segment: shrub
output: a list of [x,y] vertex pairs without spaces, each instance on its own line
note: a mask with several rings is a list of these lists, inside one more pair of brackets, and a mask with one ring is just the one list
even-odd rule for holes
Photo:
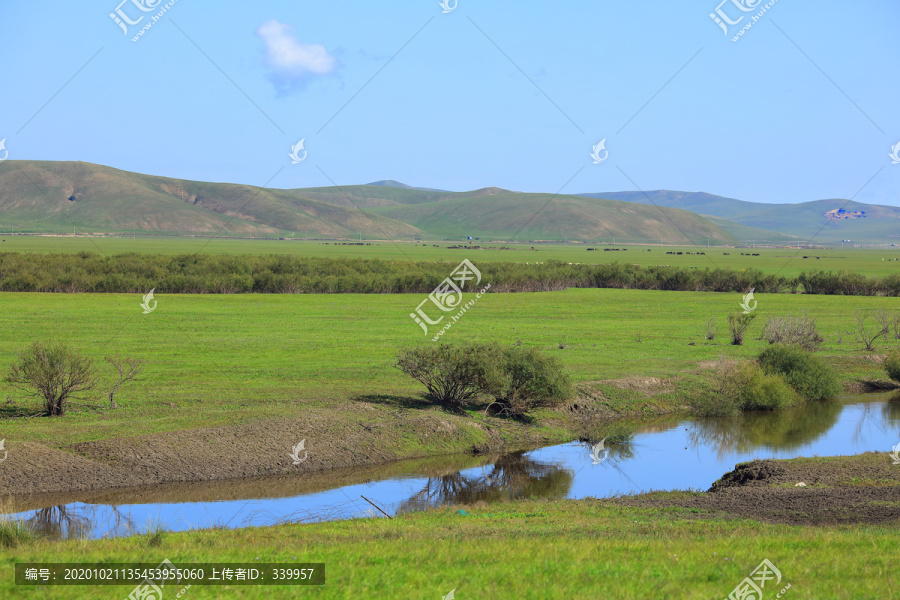
[[747,329],[755,317],[757,315],[750,313],[733,313],[728,316],[729,328],[731,333],[732,345],[743,345],[745,333]]
[[494,399],[503,412],[517,418],[524,417],[530,410],[570,398],[573,393],[571,382],[560,361],[534,348],[488,346],[481,348],[479,359],[484,367],[480,388]]
[[399,352],[397,358],[397,368],[426,386],[430,398],[439,404],[457,408],[480,392],[479,383],[484,380],[485,366],[479,362],[488,352],[478,352],[481,348],[476,345],[461,345],[441,344],[439,345],[423,346]]
[[884,362],[885,369],[889,377],[894,381],[900,383],[900,350],[895,349],[889,352]]
[[692,407],[700,416],[713,417],[734,416],[741,411],[764,410],[773,410],[789,407],[796,403],[797,395],[788,383],[779,375],[765,373],[756,362],[746,361],[741,362],[726,358],[721,358],[716,365],[715,385],[704,393],[698,394],[692,402]]
[[834,398],[841,393],[842,387],[832,368],[827,365],[823,360],[798,347],[776,344],[771,346],[761,353],[758,359],[760,364],[766,373],[782,375],[787,382],[803,397],[809,400],[818,400]]
[[770,317],[763,328],[762,337],[771,344],[797,345],[806,350],[814,351],[824,342],[824,338],[818,333],[815,319],[811,319],[805,312],[801,317]]
[[691,406],[697,414],[703,417],[717,417],[734,416],[739,412],[738,401],[739,389],[735,382],[734,375],[738,367],[738,361],[721,356],[715,365],[715,374],[711,385],[691,398]]
[[480,393],[491,396],[502,412],[518,418],[525,416],[529,410],[571,397],[573,392],[570,380],[559,360],[548,356],[538,350],[515,346],[506,348],[498,344],[442,344],[437,346],[425,346],[402,351],[398,354],[397,365],[403,372],[425,385],[432,400],[446,406],[459,407]]
[[748,362],[741,365],[737,374],[737,382],[740,388],[739,397],[739,407],[743,410],[774,410],[788,407],[796,403],[796,393],[781,375],[765,373],[756,363]]
[[79,392],[92,389],[97,381],[92,359],[82,356],[65,344],[45,344],[36,341],[19,356],[18,361],[12,364],[6,381],[21,389],[32,390],[31,394],[43,398],[46,414],[50,416],[60,416],[65,414],[67,401]]

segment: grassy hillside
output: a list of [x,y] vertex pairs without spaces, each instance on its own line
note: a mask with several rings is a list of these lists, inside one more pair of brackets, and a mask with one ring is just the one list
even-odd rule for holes
[[459,239],[467,235],[495,239],[546,240],[575,239],[589,241],[610,240],[640,242],[705,244],[708,237],[712,243],[729,243],[735,241],[732,236],[706,219],[686,211],[564,195],[515,193],[495,187],[474,192],[453,194],[438,202],[373,209],[379,214],[406,222],[432,235]]
[[458,238],[470,235],[502,239],[545,240],[578,239],[588,241],[610,240],[671,243],[734,242],[734,237],[702,217],[680,210],[635,207],[626,203],[546,194],[523,194],[492,188],[459,193],[414,189],[390,182],[369,185],[281,190],[234,184],[202,182],[139,174],[84,162],[6,161],[0,165],[0,230],[67,232],[121,232],[135,229],[145,233],[287,237],[354,238],[360,234],[369,239],[425,239],[429,236]]
[[[492,187],[460,193],[413,187],[389,180],[363,185],[288,189],[262,188],[237,184],[202,182],[139,174],[84,162],[4,161],[0,166],[0,230],[43,232],[138,232],[184,235],[348,239],[361,235],[369,239],[463,239],[467,236],[504,240],[569,240],[702,245],[752,240],[787,242],[815,238],[821,243],[840,243],[841,238],[867,242],[900,240],[900,208],[825,200],[796,204],[764,204],[739,201],[709,194],[666,191],[573,195],[525,194]],[[846,208],[838,218],[828,218],[827,213]]]
[[714,224],[718,226],[738,240],[746,242],[754,240],[759,241],[774,242],[788,245],[796,243],[803,243],[804,240],[796,236],[788,234],[775,232],[771,230],[762,229],[741,224],[727,219],[706,214],[704,217]]
[[306,235],[337,238],[363,235],[372,238],[411,238],[421,233],[413,227],[386,218],[364,214],[357,208],[319,202],[289,190],[279,190],[232,184],[199,182],[138,174],[84,162],[6,161],[0,165],[0,225],[4,229],[70,232],[75,226],[81,232],[131,231],[188,234],[236,234],[241,236]]
[[[636,203],[679,208],[700,214],[723,218],[738,224],[767,231],[763,233],[741,230],[714,220],[731,233],[743,240],[753,239],[779,241],[779,237],[773,237],[770,232],[777,232],[805,239],[815,238],[818,243],[839,243],[843,238],[862,243],[897,243],[900,238],[900,207],[865,204],[841,199],[828,199],[792,204],[775,204],[748,202],[700,192],[696,193],[658,190],[645,192],[608,192],[582,195],[586,197],[613,199]],[[843,208],[845,212],[830,218],[825,214]]]
[[335,187],[322,187],[304,188],[286,191],[314,200],[343,206],[374,207],[415,204],[433,202],[441,198],[453,194],[447,192],[429,191],[374,184],[367,185],[354,185]]

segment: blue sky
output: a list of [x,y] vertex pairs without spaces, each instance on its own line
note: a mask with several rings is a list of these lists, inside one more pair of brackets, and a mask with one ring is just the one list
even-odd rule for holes
[[[655,1],[481,2],[462,0],[446,15],[437,0],[222,3],[179,0],[135,42],[130,39],[167,3],[156,0],[8,3],[0,10],[0,35],[4,48],[0,128],[10,159],[81,160],[149,174],[287,188],[397,180],[413,185],[461,191],[494,186],[520,191],[573,193],[646,189],[702,191],[759,202],[796,202],[835,197],[900,206],[900,168],[887,156],[900,138],[896,29],[900,5],[889,0],[871,0],[864,9],[842,2],[799,3],[779,0],[735,43],[730,38],[767,4],[758,0],[728,0],[719,8],[730,19],[745,18],[726,35],[710,17],[719,0]],[[130,20],[145,19],[124,32],[109,16],[118,7]],[[307,160],[293,165],[287,153],[303,137]],[[606,137],[607,161],[594,165],[588,153]],[[140,2],[157,8],[142,13]]]

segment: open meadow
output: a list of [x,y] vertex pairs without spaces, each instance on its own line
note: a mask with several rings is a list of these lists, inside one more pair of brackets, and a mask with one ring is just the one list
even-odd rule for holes
[[[7,365],[31,341],[53,339],[68,343],[98,361],[113,351],[144,358],[148,364],[138,381],[122,389],[118,402],[122,410],[100,413],[80,412],[64,419],[11,420],[3,423],[6,438],[48,442],[58,446],[112,436],[133,435],[291,415],[321,405],[375,395],[417,398],[425,389],[393,367],[398,349],[431,342],[409,316],[422,298],[413,294],[240,294],[158,294],[156,310],[143,315],[140,295],[0,293],[0,365]],[[880,368],[849,331],[856,311],[900,310],[900,298],[759,294],[755,320],[742,347],[729,344],[726,316],[740,308],[741,295],[729,294],[595,289],[571,289],[563,292],[488,294],[442,337],[442,342],[491,341],[535,347],[560,358],[576,384],[634,376],[669,378],[692,372],[722,356],[752,358],[769,344],[758,339],[766,317],[807,314],[816,319],[826,342],[821,352],[848,380],[876,378]],[[704,340],[708,320],[716,318],[718,334],[713,341]],[[890,339],[878,343],[882,350],[897,343]],[[6,405],[0,414],[16,412]],[[9,390],[9,398],[23,399]]]

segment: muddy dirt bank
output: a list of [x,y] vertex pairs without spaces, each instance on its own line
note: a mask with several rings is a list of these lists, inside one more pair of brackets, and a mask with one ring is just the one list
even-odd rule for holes
[[847,523],[900,524],[900,465],[894,465],[888,453],[868,453],[855,456],[777,460],[760,460],[740,464],[720,479],[706,493],[690,494],[682,492],[646,494],[610,500],[615,503],[630,506],[663,508],[674,507],[701,509],[704,518],[718,516],[800,525],[826,525]]
[[[388,464],[396,461],[459,454],[497,453],[577,440],[591,424],[626,417],[631,413],[611,411],[603,395],[581,396],[552,410],[542,410],[533,423],[453,412],[417,400],[408,408],[375,396],[325,407],[308,408],[301,416],[236,425],[191,429],[134,437],[124,437],[73,444],[61,447],[48,443],[6,441],[7,459],[0,464],[0,498],[13,497],[18,505],[23,498],[187,482],[221,481],[270,476],[323,473],[338,469]],[[685,407],[659,406],[639,411],[644,418],[681,411]],[[292,448],[303,439],[304,447],[297,465],[291,456]]]

